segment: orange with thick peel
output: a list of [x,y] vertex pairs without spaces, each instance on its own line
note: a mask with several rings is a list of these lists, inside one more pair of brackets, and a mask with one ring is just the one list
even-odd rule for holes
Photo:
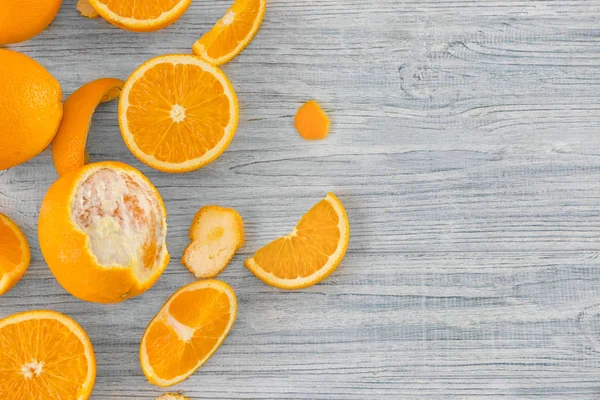
[[159,30],[173,23],[183,15],[190,5],[192,0],[88,0],[90,4],[96,11],[101,16],[110,23],[122,29],[138,32],[147,32]]
[[181,262],[199,279],[216,277],[229,263],[237,250],[243,246],[244,242],[243,218],[234,209],[214,206],[204,206],[197,212],[190,228],[189,235],[191,242],[186,248]]
[[234,324],[237,312],[237,300],[233,289],[225,283],[217,280],[201,280],[181,288],[170,297],[148,326],[142,338],[140,349],[140,360],[142,369],[148,380],[155,385],[165,387],[174,385],[186,379],[205,363],[221,345]]
[[79,88],[68,97],[64,104],[62,120],[57,133],[52,143],[52,151],[55,168],[60,176],[70,171],[80,168],[85,165],[86,161],[85,147],[93,113],[99,104],[118,98],[124,82],[118,79],[110,78],[103,78],[91,82]]
[[122,163],[109,161],[87,165],[61,176],[48,190],[41,207],[38,229],[39,240],[43,256],[54,275],[62,286],[69,292],[82,300],[103,303],[114,303],[145,292],[156,282],[168,264],[169,256],[166,246],[166,211],[159,192],[143,174],[134,168]]
[[61,6],[62,0],[0,0],[0,45],[12,44],[27,40],[35,36],[44,30],[53,20],[57,14]]
[[85,331],[73,320],[67,316],[53,311],[36,310],[15,314],[0,320],[0,399],[5,400],[47,399],[84,400],[89,398],[92,392],[96,375],[96,364],[93,348]]
[[342,260],[348,247],[350,231],[348,219],[343,205],[333,193],[329,193],[326,198],[320,201],[305,214],[290,234],[275,240],[257,251],[254,256],[245,262],[246,267],[260,279],[271,286],[289,290],[305,288],[320,282],[329,276],[338,266]]
[[166,55],[153,58],[137,68],[125,83],[119,102],[119,122],[123,138],[127,146],[138,159],[148,165],[164,172],[184,172],[197,169],[213,161],[223,153],[230,143],[236,131],[238,119],[238,107],[237,98],[230,82],[222,71],[196,56],[190,55]]
[[7,292],[21,279],[28,267],[30,262],[30,248],[27,239],[19,227],[9,218],[0,212],[0,296]]
[[196,55],[208,61],[212,64],[217,66],[227,63],[244,50],[254,37],[258,31],[263,20],[266,9],[266,0],[235,0],[234,3],[221,19],[214,25],[212,29],[195,42],[192,49]]

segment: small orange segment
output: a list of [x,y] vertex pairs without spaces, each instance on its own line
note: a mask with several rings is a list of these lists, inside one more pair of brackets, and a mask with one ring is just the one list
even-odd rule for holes
[[243,51],[255,36],[259,29],[263,20],[266,9],[266,0],[235,0],[234,3],[220,20],[214,25],[212,29],[195,42],[192,49],[197,56],[201,57],[214,65],[218,66],[226,63]]
[[256,252],[252,258],[246,260],[245,266],[260,279],[271,286],[290,290],[304,288],[319,283],[329,276],[340,264],[346,252],[349,241],[350,229],[348,219],[343,205],[333,193],[329,193],[326,198],[320,201],[305,214],[290,234],[273,241]]
[[318,103],[314,100],[311,100],[302,105],[295,116],[295,126],[301,136],[307,140],[321,140],[327,137],[329,130],[330,120],[320,107]]
[[49,189],[42,203],[38,226],[38,236],[42,253],[51,271],[59,282],[68,292],[82,300],[103,303],[116,303],[145,292],[155,283],[167,266],[169,259],[166,243],[166,212],[160,193],[141,172],[123,163],[110,161],[90,164],[61,176]]
[[0,296],[7,292],[21,279],[28,267],[30,262],[30,248],[27,239],[19,227],[9,218],[0,212]]
[[196,277],[200,279],[216,277],[229,263],[237,250],[243,246],[244,242],[243,218],[234,209],[217,206],[205,206],[198,211],[191,225],[189,235],[191,242],[184,251],[182,262]]
[[183,15],[190,5],[192,0],[88,0],[97,13],[110,23],[122,29],[138,32],[147,32],[159,30],[175,22]]
[[57,133],[52,143],[52,151],[54,163],[59,175],[63,175],[68,172],[82,167],[86,162],[85,147],[93,113],[100,103],[110,101],[119,97],[124,82],[118,79],[110,78],[103,78],[91,82],[83,86],[70,95],[64,104],[62,120]]
[[96,363],[92,345],[87,335],[77,323],[67,316],[53,311],[36,310],[15,314],[0,320],[0,399],[5,400],[46,399],[87,400],[91,395],[96,375]]
[[237,315],[237,300],[233,289],[225,283],[217,280],[201,280],[181,288],[170,297],[148,326],[142,338],[140,349],[140,361],[143,372],[151,383],[163,387],[172,386],[188,378],[210,358],[222,343],[232,328]]

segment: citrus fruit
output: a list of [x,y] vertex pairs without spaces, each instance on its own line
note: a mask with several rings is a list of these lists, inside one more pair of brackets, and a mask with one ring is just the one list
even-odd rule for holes
[[97,106],[102,102],[108,102],[118,97],[124,82],[113,78],[103,78],[91,82],[81,87],[68,97],[64,104],[63,117],[57,133],[52,143],[52,152],[55,166],[58,174],[62,175],[72,170],[80,168],[85,164],[86,155],[85,149],[88,131],[90,127],[92,116]]
[[150,166],[165,172],[185,172],[199,168],[216,159],[227,147],[234,136],[238,120],[238,105],[235,93],[227,77],[217,68],[193,55],[166,55],[151,59],[136,69],[124,85],[119,104],[119,122],[122,135],[127,146],[138,159]]
[[329,193],[326,198],[317,203],[304,215],[290,234],[275,240],[257,251],[252,258],[248,259],[245,264],[247,268],[263,281],[272,286],[284,289],[298,289],[310,286],[320,282],[330,275],[339,265],[345,254],[348,246],[350,229],[348,219],[344,208],[342,204],[333,193]]
[[30,248],[27,239],[21,230],[13,221],[0,212],[0,295],[2,295],[12,288],[22,277],[29,266],[30,260]]
[[0,320],[0,399],[5,400],[45,399],[84,400],[90,397],[95,382],[96,368],[94,352],[88,336],[76,322],[67,316],[53,311],[36,310],[15,314]]
[[237,301],[233,289],[225,283],[217,280],[201,280],[188,285],[175,292],[167,301],[148,326],[142,338],[140,349],[140,357],[142,370],[151,383],[164,387],[179,383],[191,375],[210,358],[222,343],[234,324],[237,312]]
[[316,101],[312,100],[302,105],[295,116],[295,126],[301,136],[307,140],[317,140],[324,139],[328,134],[330,122],[326,114],[322,110]]
[[76,7],[82,16],[89,18],[97,18],[100,16],[99,15],[89,2],[89,0],[78,0]]
[[192,0],[89,0],[89,2],[99,15],[112,24],[123,29],[138,32],[146,32],[159,30],[173,23],[181,17],[190,5]]
[[0,0],[0,45],[4,45],[21,42],[31,38],[43,31],[52,21],[58,12],[63,0]]
[[197,212],[190,228],[189,235],[191,242],[184,251],[182,262],[197,278],[214,278],[228,265],[237,250],[243,246],[244,242],[243,219],[234,209],[217,206],[204,206]]
[[180,394],[172,393],[166,393],[168,394],[164,394],[158,397],[156,400],[189,400],[189,399]]
[[166,246],[166,212],[159,192],[141,172],[123,163],[109,161],[90,164],[61,176],[49,189],[42,203],[38,227],[38,235],[42,253],[48,265],[60,284],[69,292],[80,299],[93,302],[112,303],[143,293],[152,286],[166,268],[169,258]]
[[250,42],[256,34],[263,20],[266,8],[266,0],[235,0],[232,6],[218,22],[214,25],[212,29],[195,42],[193,46],[193,53],[218,66],[226,63],[239,54]]
[[57,131],[63,112],[61,88],[57,80],[41,65],[34,60],[20,53],[0,48],[0,76],[2,80],[0,87],[0,159],[0,170],[11,168],[32,158],[44,150],[52,140]]

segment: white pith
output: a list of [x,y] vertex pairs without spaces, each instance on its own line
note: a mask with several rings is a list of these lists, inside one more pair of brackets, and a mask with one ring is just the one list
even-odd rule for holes
[[[71,200],[71,220],[88,238],[88,249],[99,265],[105,267],[128,267],[141,282],[151,277],[152,273],[163,261],[166,254],[165,236],[166,230],[165,216],[156,195],[146,181],[132,172],[101,167],[89,171],[83,176],[75,190]],[[151,268],[145,267],[143,262],[145,253],[154,239],[156,245],[155,249],[154,262]],[[137,219],[134,215],[134,210],[138,212]]]
[[23,365],[21,369],[21,372],[26,379],[31,379],[37,377],[38,377],[42,374],[43,370],[44,362],[42,361],[32,360],[32,361]]

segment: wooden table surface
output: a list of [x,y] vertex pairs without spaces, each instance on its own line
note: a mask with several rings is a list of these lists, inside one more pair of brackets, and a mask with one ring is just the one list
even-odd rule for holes
[[[168,211],[168,246],[173,260],[159,281],[146,294],[114,306],[79,302],[60,287],[41,258],[35,227],[43,195],[56,176],[49,151],[25,164],[0,173],[0,209],[22,226],[32,246],[32,264],[23,280],[0,300],[0,316],[31,309],[54,309],[74,317],[89,333],[97,354],[98,376],[92,400],[151,399],[166,391],[148,384],[139,366],[138,345],[145,326],[172,292],[195,278],[179,263],[192,217],[201,205],[216,204],[237,208],[246,222],[247,243],[220,277],[234,287],[239,299],[239,315],[233,330],[215,356],[191,378],[176,387],[194,399],[474,399],[479,398],[600,399],[600,14],[600,0],[271,0],[260,32],[247,50],[223,68],[236,89],[240,104],[240,125],[231,146],[215,163],[191,173],[170,176],[140,164],[125,147],[118,130],[116,101],[100,106],[93,120],[88,147],[92,161],[118,159],[141,169],[160,190]],[[87,81],[102,77],[126,78],[142,61],[164,53],[189,53],[193,41],[212,26],[230,5],[230,0],[197,0],[176,24],[157,33],[137,34],[117,29],[102,20],[81,19],[72,0],[65,0],[53,25],[34,39],[12,47],[37,59],[61,82],[65,97]],[[266,286],[243,267],[243,260],[270,240],[288,231],[302,214],[329,191],[336,193],[348,209],[352,233],[348,254],[338,270],[323,283],[299,292],[286,292]],[[304,142],[293,129],[293,115],[302,102],[315,97],[332,117],[331,135],[323,142]]]

